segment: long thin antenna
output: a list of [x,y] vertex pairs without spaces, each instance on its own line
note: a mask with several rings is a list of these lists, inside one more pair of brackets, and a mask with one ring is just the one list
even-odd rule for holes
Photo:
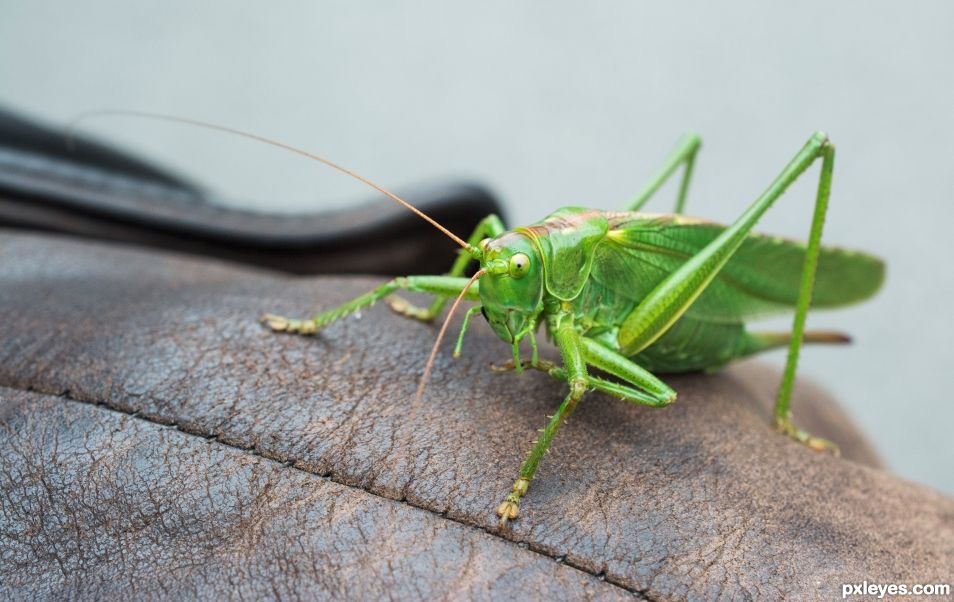
[[253,140],[286,150],[316,161],[357,180],[385,195],[411,211],[432,225],[474,256],[479,258],[480,250],[467,243],[410,203],[370,180],[344,167],[322,157],[299,148],[255,134],[224,126],[198,120],[156,113],[121,109],[110,109],[86,112],[78,115],[66,126],[66,138],[67,146],[72,148],[74,144],[74,133],[80,123],[96,117],[125,116],[171,122],[195,126],[226,133]]
[[416,394],[416,401],[420,401],[422,397],[441,342],[444,337],[451,319],[457,308],[469,289],[478,278],[486,273],[482,268],[476,272],[470,279],[452,305],[443,323],[432,349],[420,380]]

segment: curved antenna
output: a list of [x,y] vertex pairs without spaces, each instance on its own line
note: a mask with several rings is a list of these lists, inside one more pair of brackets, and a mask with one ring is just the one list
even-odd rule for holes
[[74,133],[81,122],[98,117],[123,116],[170,122],[194,126],[226,133],[253,140],[291,152],[319,162],[339,172],[349,176],[376,190],[397,202],[429,223],[450,238],[474,257],[479,259],[482,255],[478,248],[467,243],[444,227],[435,220],[403,199],[379,185],[349,169],[317,155],[296,147],[255,134],[225,126],[188,118],[149,112],[120,109],[108,109],[81,113],[68,123],[65,132],[67,147],[74,148]]
[[456,299],[443,323],[436,340],[433,346],[417,389],[415,400],[420,401],[422,397],[441,342],[444,337],[451,319],[457,308],[469,289],[478,278],[487,272],[482,269],[476,272],[470,279]]

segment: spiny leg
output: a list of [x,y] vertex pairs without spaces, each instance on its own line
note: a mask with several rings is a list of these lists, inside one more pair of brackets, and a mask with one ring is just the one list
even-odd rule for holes
[[[310,319],[294,319],[267,313],[260,319],[273,330],[306,335],[313,334],[327,324],[386,298],[391,308],[401,314],[424,321],[429,321],[439,314],[448,300],[460,294],[468,279],[461,276],[473,257],[464,250],[458,256],[448,274],[441,276],[411,276],[395,278],[382,286],[340,306],[317,315]],[[488,236],[497,236],[506,229],[498,216],[491,214],[480,221],[467,242],[472,247]],[[390,297],[397,290],[435,294],[436,298],[428,308],[420,308],[399,297]],[[466,299],[473,300],[480,299],[476,282],[468,292]]]
[[453,354],[453,358],[459,358],[461,354],[464,336],[469,326],[470,319],[474,314],[482,311],[482,306],[479,305],[472,307],[465,313],[454,349]]
[[675,401],[677,393],[657,377],[627,358],[588,337],[581,337],[580,341],[586,363],[618,378],[624,382],[634,385],[636,388],[590,376],[590,386],[609,394],[635,403],[657,407],[663,407]]
[[[677,393],[657,377],[627,358],[591,338],[583,336],[579,338],[586,364],[599,369],[623,381],[616,382],[589,375],[585,376],[587,387],[636,404],[659,408],[667,406],[676,400]],[[567,380],[567,371],[549,361],[532,361],[525,363],[524,367],[540,370],[559,380]]]
[[[635,404],[658,408],[664,407],[675,401],[675,392],[671,396],[661,397],[622,383],[608,380],[590,375],[586,379],[587,389],[592,389]],[[566,381],[566,370],[544,362],[536,364],[527,364],[525,368],[534,368],[545,372],[556,379]]]
[[777,178],[749,208],[714,240],[663,280],[644,298],[623,323],[619,335],[621,353],[626,356],[634,355],[656,341],[692,304],[735,253],[761,217],[796,179],[818,159],[823,159],[805,262],[786,368],[781,383],[774,413],[777,429],[814,448],[831,448],[831,444],[803,433],[792,425],[789,406],[796,365],[803,338],[805,317],[810,303],[820,246],[821,234],[829,197],[834,156],[834,148],[824,133],[815,133]]
[[685,164],[674,212],[679,215],[683,212],[687,195],[688,188],[692,173],[697,152],[701,145],[701,138],[693,132],[685,135],[678,141],[676,146],[667,158],[663,166],[641,191],[630,200],[626,207],[627,211],[639,211],[674,172],[681,164]]
[[[438,295],[427,308],[421,308],[398,296],[388,297],[388,303],[391,309],[403,315],[423,321],[430,321],[440,314],[448,300],[453,296]],[[467,241],[469,245],[475,246],[485,238],[498,236],[506,230],[502,221],[497,215],[491,214],[481,220]],[[457,277],[463,276],[468,265],[473,259],[467,252],[461,250],[450,270],[444,276]]]
[[519,514],[520,499],[526,494],[537,469],[539,462],[546,453],[558,429],[572,413],[585,389],[585,385],[576,393],[572,387],[555,414],[551,417],[545,428],[541,429],[539,438],[533,442],[533,446],[522,466],[518,478],[514,483],[511,491],[497,509],[497,514],[500,518],[499,524],[501,528],[505,527],[508,520],[516,519]]
[[[558,367],[549,362],[531,361],[526,366],[547,372],[555,378],[569,382],[570,391],[556,413],[552,416],[531,450],[510,493],[496,510],[502,527],[509,520],[518,517],[520,500],[527,492],[540,461],[548,449],[557,431],[575,409],[577,403],[587,389],[594,389],[633,403],[655,407],[663,407],[675,401],[676,393],[656,377],[626,358],[591,339],[579,336],[572,328],[567,319],[555,336],[564,359],[564,367]],[[585,365],[591,365],[620,379],[624,382],[614,382],[586,374]]]
[[[469,279],[462,277],[438,276],[407,276],[396,278],[369,292],[339,306],[321,313],[309,319],[292,319],[271,314],[262,315],[261,321],[274,331],[308,335],[313,334],[328,324],[373,304],[398,290],[433,294],[448,297],[457,296],[467,284]],[[466,298],[476,301],[479,297],[478,282],[468,290]]]
[[587,388],[587,376],[580,338],[573,327],[572,317],[567,314],[556,318],[553,323],[557,326],[553,329],[554,339],[560,350],[564,365],[565,379],[569,385],[569,392],[554,415],[550,419],[528,454],[521,468],[518,479],[514,483],[511,491],[497,509],[501,528],[505,527],[508,520],[515,519],[519,513],[520,500],[527,492],[540,461],[547,451],[558,429],[572,413]]
[[807,315],[811,302],[820,251],[822,232],[830,195],[835,149],[827,140],[821,151],[822,163],[814,212],[804,264],[787,358],[774,409],[776,427],[785,434],[815,450],[831,450],[838,456],[838,447],[828,440],[812,436],[794,425],[790,409],[791,398],[800,351],[804,341],[804,330]]

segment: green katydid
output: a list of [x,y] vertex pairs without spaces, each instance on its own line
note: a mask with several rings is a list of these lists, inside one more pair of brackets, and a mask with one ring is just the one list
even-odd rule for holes
[[[507,229],[496,215],[485,217],[465,242],[408,203],[365,178],[316,155],[256,135],[188,119],[125,111],[106,112],[183,122],[247,137],[315,159],[380,191],[431,223],[464,248],[447,274],[400,276],[357,298],[308,319],[293,319],[267,314],[261,319],[274,331],[311,335],[331,323],[385,298],[397,313],[428,322],[438,316],[449,299],[457,297],[442,327],[417,392],[421,394],[438,345],[458,304],[464,299],[480,302],[465,314],[454,353],[458,355],[472,315],[482,313],[498,336],[511,346],[510,370],[537,369],[568,383],[568,393],[531,448],[508,495],[496,509],[502,526],[518,516],[520,503],[554,437],[587,390],[598,391],[638,404],[661,408],[676,400],[676,392],[653,374],[716,370],[732,360],[773,348],[789,347],[774,410],[776,429],[815,450],[836,449],[831,443],[798,429],[791,420],[790,401],[802,342],[841,343],[850,340],[838,332],[804,331],[808,307],[837,307],[861,301],[875,294],[884,277],[884,262],[861,252],[820,245],[829,198],[835,150],[825,133],[815,133],[769,186],[736,221],[727,226],[682,216],[700,138],[692,134],[683,138],[650,183],[619,212],[566,206],[531,226]],[[752,233],[753,227],[786,189],[819,158],[821,169],[807,244]],[[640,213],[652,196],[681,166],[682,174],[674,215]],[[794,310],[794,322],[790,333],[750,333],[744,326],[748,319]],[[535,334],[541,326],[559,349],[560,364],[540,359]],[[392,294],[400,290],[435,295],[429,307],[417,307]],[[519,345],[526,337],[533,351],[529,361],[521,361]],[[480,266],[471,278],[463,276],[473,260]]]

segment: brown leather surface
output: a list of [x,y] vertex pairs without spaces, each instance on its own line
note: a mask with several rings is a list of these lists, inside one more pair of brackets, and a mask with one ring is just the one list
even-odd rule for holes
[[0,452],[0,486],[3,492],[5,550],[0,577],[6,601],[26,594],[53,599],[128,599],[170,598],[205,600],[236,598],[432,599],[438,597],[504,597],[530,583],[548,597],[574,599],[627,599],[630,594],[595,577],[436,514],[352,488],[293,467],[101,407],[0,388],[0,406],[5,444]]
[[830,598],[847,582],[951,582],[954,563],[954,500],[871,467],[875,456],[825,396],[802,386],[794,405],[802,424],[841,443],[847,460],[813,453],[771,431],[766,418],[777,375],[758,365],[740,366],[720,375],[667,378],[681,396],[672,407],[654,411],[591,393],[560,433],[510,530],[498,532],[493,509],[509,488],[531,439],[561,398],[563,387],[540,374],[498,374],[487,369],[509,352],[482,324],[471,329],[460,361],[440,355],[426,399],[414,403],[416,380],[437,330],[375,307],[312,338],[271,335],[255,322],[263,310],[298,315],[329,307],[373,287],[380,278],[296,279],[185,258],[52,238],[0,235],[0,385],[3,411],[0,533],[13,549],[0,555],[0,593],[16,597],[164,596],[365,596],[485,598],[524,594],[561,598],[634,595],[656,600],[692,598]]

